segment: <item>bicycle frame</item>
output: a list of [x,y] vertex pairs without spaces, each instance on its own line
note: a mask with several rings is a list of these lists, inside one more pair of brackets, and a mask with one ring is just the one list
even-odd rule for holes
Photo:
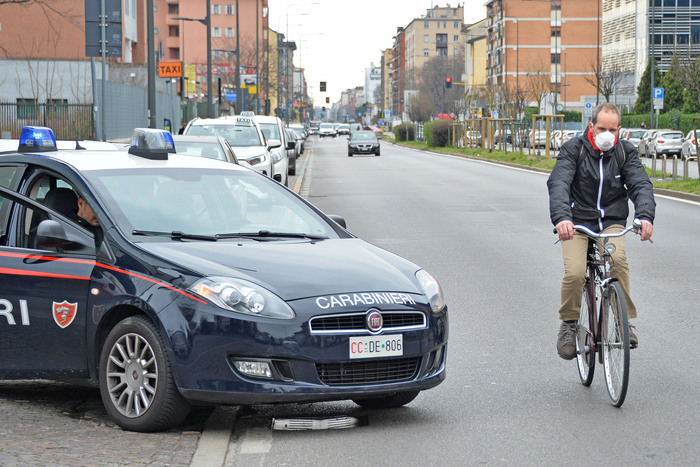
[[[597,352],[599,363],[602,363],[602,336],[606,335],[608,329],[605,329],[606,321],[604,301],[606,297],[602,296],[609,282],[616,281],[611,275],[611,254],[603,248],[603,252],[601,253],[597,240],[589,237],[587,257],[587,277],[584,289],[586,292],[586,298],[588,302],[589,322],[589,337],[592,344],[590,351],[591,353],[591,360],[588,365],[592,365]],[[604,245],[609,239],[604,238]]]

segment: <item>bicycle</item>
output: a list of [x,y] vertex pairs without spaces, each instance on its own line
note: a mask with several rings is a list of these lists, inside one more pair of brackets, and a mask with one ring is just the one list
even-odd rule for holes
[[[589,387],[593,379],[597,352],[599,361],[603,365],[607,390],[614,406],[619,407],[624,403],[629,383],[630,354],[629,327],[626,302],[620,285],[617,280],[611,277],[612,255],[615,251],[615,245],[607,240],[610,238],[621,237],[633,230],[638,232],[641,227],[641,221],[635,219],[631,225],[616,233],[597,233],[582,225],[573,225],[576,231],[586,234],[589,238],[586,266],[586,282],[584,287],[580,312],[577,325],[576,342],[577,365],[581,383]],[[599,247],[602,239],[602,249]]]

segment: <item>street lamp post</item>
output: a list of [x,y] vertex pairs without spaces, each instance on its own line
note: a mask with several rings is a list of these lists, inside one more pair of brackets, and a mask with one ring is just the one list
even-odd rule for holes
[[[206,33],[207,37],[207,93],[208,97],[207,102],[207,115],[210,119],[214,117],[214,111],[212,91],[212,83],[211,44],[211,0],[206,1],[207,12],[205,18],[176,17],[172,18],[175,20],[192,21],[200,22],[205,25],[207,29]],[[183,39],[183,56],[184,54],[184,37]],[[183,25],[183,33],[184,31],[184,23]]]

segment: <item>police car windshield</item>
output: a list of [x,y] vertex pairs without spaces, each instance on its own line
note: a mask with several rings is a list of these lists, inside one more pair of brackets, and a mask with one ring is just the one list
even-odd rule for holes
[[230,145],[236,147],[259,146],[263,145],[257,130],[255,126],[248,126],[231,124],[227,125],[223,124],[211,125],[191,125],[187,132],[188,135],[195,135],[222,136],[228,141]]
[[[103,204],[115,218],[120,229],[126,236],[135,232],[177,232],[173,239],[189,238],[195,240],[196,235],[224,238],[234,238],[234,234],[265,231],[279,233],[279,238],[309,237],[318,238],[339,238],[331,226],[311,208],[276,183],[252,171],[200,168],[164,168],[122,169],[87,171],[83,173],[96,185],[96,190],[103,199]],[[163,241],[162,237],[145,235],[138,237],[145,241]]]

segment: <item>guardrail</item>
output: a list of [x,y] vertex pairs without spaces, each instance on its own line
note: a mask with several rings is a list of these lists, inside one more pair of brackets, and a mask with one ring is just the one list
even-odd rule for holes
[[[651,174],[652,178],[657,178],[657,160],[661,159],[661,167],[660,171],[661,179],[665,180],[667,176],[667,162],[669,158],[666,154],[662,154],[659,158],[655,152],[651,157]],[[691,157],[685,156],[680,158],[682,165],[683,171],[682,180],[689,180],[689,162]],[[675,153],[672,160],[672,180],[675,181],[678,179],[678,167],[679,157]],[[700,159],[696,157],[696,160],[699,165],[698,169],[700,174]]]

